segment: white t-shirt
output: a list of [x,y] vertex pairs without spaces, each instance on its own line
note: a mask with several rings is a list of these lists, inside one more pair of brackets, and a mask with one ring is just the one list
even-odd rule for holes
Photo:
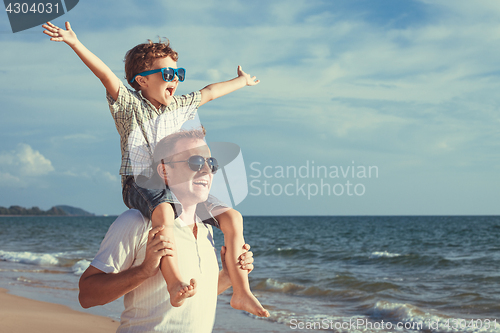
[[[121,324],[117,331],[121,333],[170,332],[186,333],[191,332],[196,333],[211,332],[214,324],[217,297],[218,265],[211,226],[201,223],[197,223],[198,231],[196,240],[191,229],[184,224],[182,220],[176,218],[174,233],[178,256],[178,264],[182,277],[187,281],[194,277],[197,282],[197,293],[192,297],[187,299],[181,307],[171,307],[166,283],[160,271],[155,276],[148,279],[135,289],[124,296],[125,309],[121,316]],[[120,215],[110,227],[104,239],[98,252],[91,265],[106,273],[117,273],[141,264],[144,260],[148,233],[151,228],[151,221],[145,220],[138,210],[132,209]]]

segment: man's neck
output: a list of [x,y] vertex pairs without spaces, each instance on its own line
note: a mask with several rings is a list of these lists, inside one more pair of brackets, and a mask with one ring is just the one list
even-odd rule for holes
[[197,219],[196,214],[196,205],[192,206],[186,207],[183,207],[183,208],[182,214],[178,217],[189,227],[190,227],[193,232],[195,238],[197,238],[197,232],[196,223]]

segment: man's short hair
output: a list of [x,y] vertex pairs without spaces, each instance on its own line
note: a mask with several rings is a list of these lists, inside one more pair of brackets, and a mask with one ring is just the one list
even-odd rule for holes
[[178,53],[171,48],[169,40],[165,38],[162,42],[161,38],[157,44],[150,40],[146,43],[140,44],[131,49],[126,53],[124,61],[125,63],[125,72],[127,81],[137,92],[141,87],[135,80],[131,84],[130,81],[135,75],[151,69],[154,61],[159,58],[170,57],[173,61],[178,61]]
[[148,177],[141,175],[135,175],[135,180],[138,185],[144,188],[155,189],[165,189],[165,181],[158,175],[157,168],[159,164],[171,161],[175,147],[178,141],[184,139],[203,140],[206,134],[205,129],[202,125],[201,127],[189,130],[181,130],[165,137],[158,142],[153,154],[153,160],[151,164],[152,176]]
[[205,128],[202,125],[201,127],[189,130],[181,130],[167,136],[160,140],[156,146],[153,156],[154,164],[156,165],[163,160],[164,162],[170,161],[173,157],[174,148],[178,141],[184,139],[203,140],[206,134]]

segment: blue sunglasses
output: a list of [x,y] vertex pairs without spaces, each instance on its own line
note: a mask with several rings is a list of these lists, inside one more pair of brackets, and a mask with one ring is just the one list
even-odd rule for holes
[[176,74],[180,82],[183,82],[185,78],[186,71],[184,68],[180,68],[174,69],[176,68],[166,67],[168,68],[164,68],[147,71],[138,74],[134,76],[130,82],[131,83],[133,83],[137,76],[145,76],[159,72],[163,73],[162,74],[162,77],[164,81],[169,82],[173,80]]

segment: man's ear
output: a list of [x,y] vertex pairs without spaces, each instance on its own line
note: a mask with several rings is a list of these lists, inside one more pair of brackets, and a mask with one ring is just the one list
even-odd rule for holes
[[160,177],[165,181],[165,185],[166,184],[168,183],[166,167],[165,166],[163,163],[159,163],[157,167],[157,172]]

